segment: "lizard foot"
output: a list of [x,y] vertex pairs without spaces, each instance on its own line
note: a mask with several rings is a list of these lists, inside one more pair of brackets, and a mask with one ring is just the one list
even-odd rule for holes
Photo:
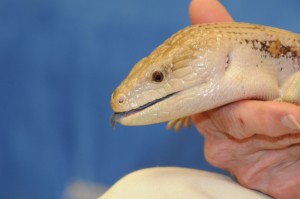
[[189,128],[190,127],[191,117],[189,116],[187,117],[185,117],[169,121],[167,124],[167,130],[170,130],[173,126],[176,133],[177,132],[181,129],[182,125],[183,125],[187,128]]

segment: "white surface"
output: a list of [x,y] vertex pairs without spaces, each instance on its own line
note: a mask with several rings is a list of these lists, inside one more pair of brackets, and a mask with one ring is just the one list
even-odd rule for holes
[[124,177],[113,186],[101,197],[98,199],[170,199],[234,199],[268,199],[271,198],[258,192],[244,188],[228,177],[218,174],[199,170],[173,167],[159,167],[157,168],[144,169],[132,173]]

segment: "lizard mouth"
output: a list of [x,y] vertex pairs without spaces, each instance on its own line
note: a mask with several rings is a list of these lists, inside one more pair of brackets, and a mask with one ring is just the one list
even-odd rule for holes
[[156,99],[141,106],[135,109],[133,109],[128,111],[120,112],[115,112],[111,117],[110,122],[112,127],[114,128],[117,121],[118,122],[119,122],[121,118],[128,117],[126,116],[132,115],[140,111],[145,110],[145,109],[150,107],[162,101],[171,97],[177,93],[179,92],[175,92],[170,94],[169,94],[161,98]]

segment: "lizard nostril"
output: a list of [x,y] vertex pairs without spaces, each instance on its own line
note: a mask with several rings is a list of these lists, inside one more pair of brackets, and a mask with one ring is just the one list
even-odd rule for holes
[[110,103],[112,108],[114,112],[121,112],[125,111],[126,108],[128,104],[128,99],[126,95],[126,94],[121,93],[117,91],[112,94]]
[[116,99],[119,104],[125,103],[124,102],[126,98],[127,97],[123,94],[118,94],[120,95],[117,95]]

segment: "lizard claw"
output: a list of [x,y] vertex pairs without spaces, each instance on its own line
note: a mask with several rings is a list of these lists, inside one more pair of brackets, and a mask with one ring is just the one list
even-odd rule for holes
[[181,129],[182,125],[183,125],[187,128],[191,127],[190,126],[190,118],[191,120],[190,116],[186,117],[185,117],[169,121],[167,124],[167,130],[170,130],[173,126],[176,133],[177,132]]

